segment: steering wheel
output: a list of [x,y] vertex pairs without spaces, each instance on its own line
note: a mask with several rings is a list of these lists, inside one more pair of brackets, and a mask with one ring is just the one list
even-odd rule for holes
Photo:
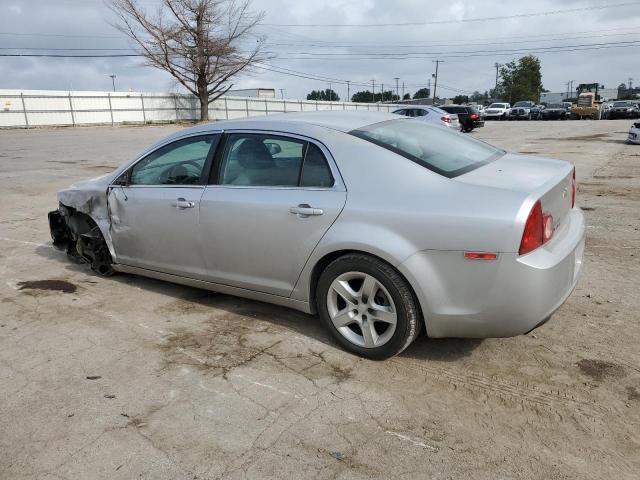
[[[171,166],[161,173],[160,178],[160,184],[174,184],[178,183],[191,184],[196,183],[200,177],[201,168],[197,161],[198,160],[191,160],[176,164]],[[179,172],[183,169],[187,170],[187,177]]]

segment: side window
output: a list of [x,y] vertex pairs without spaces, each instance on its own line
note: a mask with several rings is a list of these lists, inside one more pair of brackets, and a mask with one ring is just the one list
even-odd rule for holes
[[312,143],[309,142],[304,162],[300,185],[303,187],[330,187],[334,185],[334,180],[325,157],[319,147]]
[[162,147],[148,155],[133,166],[130,173],[129,184],[134,185],[199,185],[202,172],[207,158],[211,150],[217,143],[218,135],[192,137],[174,142]]
[[429,113],[425,110],[421,109],[417,109],[416,112],[416,116],[425,116]]
[[302,161],[304,157],[307,142],[290,138],[258,134],[230,134],[227,140],[221,167],[220,184],[225,185],[264,186],[298,186]]

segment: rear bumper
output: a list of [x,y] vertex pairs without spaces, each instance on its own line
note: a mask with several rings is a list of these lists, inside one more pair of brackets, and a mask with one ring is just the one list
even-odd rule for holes
[[584,217],[579,209],[573,209],[550,241],[542,247],[526,255],[520,256],[516,253],[501,253],[496,261],[466,260],[461,251],[424,251],[416,253],[399,266],[400,271],[405,275],[414,288],[422,307],[428,335],[432,337],[506,337],[524,334],[539,326],[559,308],[573,291],[582,271],[585,231]]

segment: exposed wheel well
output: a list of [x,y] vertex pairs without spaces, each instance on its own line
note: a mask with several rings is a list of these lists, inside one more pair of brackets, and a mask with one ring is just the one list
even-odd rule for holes
[[387,264],[397,272],[406,282],[414,297],[417,306],[419,310],[420,319],[424,322],[424,319],[421,306],[418,298],[413,287],[406,277],[392,265],[385,260],[371,253],[359,250],[340,250],[329,253],[320,259],[313,268],[309,284],[309,300],[312,313],[317,313],[316,294],[317,284],[322,273],[329,264],[338,258],[350,254],[355,254],[366,255],[377,259]]

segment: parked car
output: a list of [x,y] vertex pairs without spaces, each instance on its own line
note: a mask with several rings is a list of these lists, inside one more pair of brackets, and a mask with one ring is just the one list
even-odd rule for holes
[[473,105],[478,111],[482,119],[484,119],[486,115],[486,109],[484,105]]
[[570,294],[580,278],[586,227],[581,210],[575,207],[575,170],[569,162],[510,153],[448,129],[386,113],[328,111],[285,114],[217,122],[181,130],[153,145],[111,173],[76,184],[58,194],[59,208],[48,214],[53,244],[88,263],[98,274],[132,273],[289,307],[308,313],[316,313],[342,347],[369,358],[383,359],[405,350],[424,328],[430,337],[500,337],[524,334],[544,323]]
[[608,113],[608,118],[612,120],[620,118],[640,118],[640,110],[636,104],[630,101],[617,101],[613,103],[613,104]]
[[542,105],[534,105],[531,109],[531,119],[534,120],[540,120],[542,117],[542,111],[545,107]]
[[423,106],[417,107],[414,106],[410,107],[406,107],[393,111],[392,113],[425,121],[456,130],[460,130],[460,123],[457,115],[449,113],[437,107],[431,106]]
[[486,110],[486,114],[485,119],[488,120],[494,119],[495,120],[505,120],[509,118],[511,108],[509,103],[492,103]]
[[635,122],[632,126],[629,132],[628,137],[628,142],[631,143],[636,144],[640,144],[640,122]]
[[466,132],[470,132],[475,128],[483,127],[485,122],[480,116],[478,110],[471,106],[453,105],[448,105],[440,107],[440,108],[448,113],[457,115],[462,131]]
[[567,112],[566,107],[562,104],[549,104],[546,108],[542,110],[541,115],[543,120],[567,120],[570,114]]
[[523,119],[527,120],[531,120],[532,116],[531,109],[535,107],[535,103],[531,101],[519,101],[514,104],[511,109],[509,117],[512,119],[520,120]]

